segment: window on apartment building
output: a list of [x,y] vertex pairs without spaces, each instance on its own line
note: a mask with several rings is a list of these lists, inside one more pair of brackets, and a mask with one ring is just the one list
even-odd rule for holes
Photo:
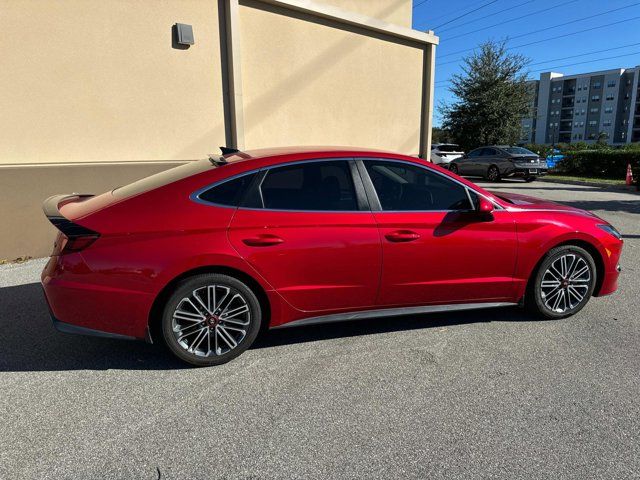
[[598,113],[599,109],[596,107],[590,109],[590,113]]
[[591,98],[592,101],[598,101],[600,100],[600,96],[598,95],[593,95]]
[[612,93],[608,93],[606,96],[606,100],[613,100],[615,97],[616,96]]
[[607,127],[612,125],[612,124],[611,120],[606,120],[604,121],[603,122],[603,126]]
[[601,88],[601,82],[597,81],[599,82],[594,82],[593,87],[591,88],[597,89]]
[[616,86],[616,81],[614,80],[609,80],[607,84],[607,87],[611,88]]
[[589,126],[596,126],[598,122],[594,120],[590,120],[592,121],[589,121]]
[[609,106],[607,108],[606,106],[604,110],[605,112],[606,113],[612,113],[613,111],[613,107]]

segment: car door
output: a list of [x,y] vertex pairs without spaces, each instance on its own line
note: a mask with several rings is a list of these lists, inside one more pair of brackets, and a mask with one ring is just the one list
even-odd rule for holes
[[381,242],[376,225],[368,205],[362,184],[353,160],[329,159],[299,162],[292,164],[272,167],[263,171],[248,195],[245,204],[238,209],[230,225],[229,238],[232,245],[245,260],[266,279],[283,298],[296,309],[307,311],[360,308],[374,305],[381,271]]
[[476,149],[471,151],[466,155],[461,158],[455,160],[455,162],[458,167],[458,173],[461,175],[473,175],[476,168],[476,164],[477,158],[480,154],[482,149]]
[[473,208],[477,204],[479,195],[447,176],[427,167],[415,163],[395,160],[365,159],[359,165],[380,232],[383,256],[383,266],[378,303],[382,305],[416,305],[503,301],[513,301],[513,278],[516,259],[517,243],[514,219],[508,211],[498,206],[490,217],[477,214]]
[[497,151],[493,148],[488,147],[484,147],[481,151],[476,163],[474,171],[474,175],[479,176],[486,176],[488,169],[491,164],[496,163],[496,159]]

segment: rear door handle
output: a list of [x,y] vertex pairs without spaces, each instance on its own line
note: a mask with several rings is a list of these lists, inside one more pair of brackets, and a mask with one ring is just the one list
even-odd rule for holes
[[416,240],[420,238],[420,236],[418,233],[408,230],[399,230],[385,234],[386,239],[391,242],[408,242]]
[[266,234],[261,234],[254,237],[247,238],[242,240],[246,245],[256,247],[272,246],[280,244],[284,242],[284,240],[276,235]]

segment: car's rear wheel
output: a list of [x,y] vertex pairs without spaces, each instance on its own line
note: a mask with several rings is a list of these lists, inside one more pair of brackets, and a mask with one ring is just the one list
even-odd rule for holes
[[547,318],[556,319],[570,316],[580,311],[586,304],[593,293],[595,286],[597,272],[593,257],[584,249],[576,246],[569,245],[557,247],[551,250],[546,254],[529,286],[528,297],[525,302],[530,310]]
[[449,166],[449,170],[453,173],[457,175],[459,174],[459,170],[457,165],[455,163],[451,163]]
[[179,283],[165,305],[162,320],[163,337],[169,349],[180,359],[193,365],[200,366],[218,365],[228,362],[242,353],[253,343],[260,329],[262,314],[259,302],[252,290],[242,282],[231,276],[219,274],[202,274],[185,279]]
[[500,180],[500,173],[496,165],[492,165],[488,168],[486,176],[489,181],[495,182]]

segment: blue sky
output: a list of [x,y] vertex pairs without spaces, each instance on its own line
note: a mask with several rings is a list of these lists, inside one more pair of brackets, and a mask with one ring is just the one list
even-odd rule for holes
[[[460,71],[461,57],[472,52],[455,53],[475,47],[487,39],[501,40],[508,39],[507,47],[515,47],[511,51],[523,54],[531,59],[530,78],[538,78],[541,71],[553,71],[569,74],[640,65],[640,0],[413,0],[413,29],[434,31],[441,39],[436,51],[436,76],[435,97],[436,107],[440,102],[452,100],[447,80],[452,74]],[[440,113],[434,111],[434,125],[440,125]],[[561,35],[568,36],[547,41],[540,41]],[[586,29],[594,30],[568,35]],[[528,15],[520,19],[515,18]]]

